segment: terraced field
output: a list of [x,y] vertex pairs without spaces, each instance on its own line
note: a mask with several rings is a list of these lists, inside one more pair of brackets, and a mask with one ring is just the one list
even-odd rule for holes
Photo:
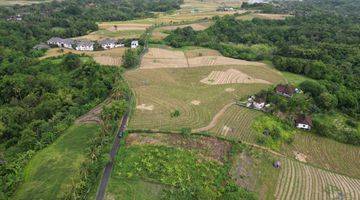
[[261,115],[263,113],[256,111],[241,107],[237,105],[233,105],[227,110],[215,127],[210,130],[212,132],[222,137],[233,139],[237,139],[248,142],[255,142],[255,134],[251,129],[251,125],[255,118]]
[[277,183],[277,187],[275,195],[276,199],[282,199],[286,200],[290,199],[295,200],[302,200],[333,199],[360,199],[360,180],[351,178],[333,173],[291,160],[287,159],[283,161],[281,172]]
[[354,146],[341,143],[335,141],[327,138],[319,137],[310,133],[304,133],[300,134],[295,134],[294,142],[290,145],[283,145],[282,151],[286,153],[289,157],[295,157],[294,152],[298,152],[304,154],[306,157],[306,161],[321,167],[327,169],[340,173],[348,175],[360,179],[360,151],[359,147]]
[[[234,99],[252,94],[270,86],[266,84],[257,83],[253,84],[241,84],[237,83],[218,85],[209,85],[199,82],[214,70],[236,69],[257,78],[263,78],[272,83],[284,82],[282,76],[270,68],[245,65],[237,65],[235,66],[212,66],[195,68],[145,69],[140,69],[126,72],[125,77],[129,82],[135,93],[138,107],[133,116],[130,122],[129,128],[177,130],[183,127],[198,128],[206,126],[219,111],[227,104],[234,101]],[[171,118],[170,113],[176,110],[180,111],[180,116]],[[142,108],[150,108],[148,109],[140,109]]]

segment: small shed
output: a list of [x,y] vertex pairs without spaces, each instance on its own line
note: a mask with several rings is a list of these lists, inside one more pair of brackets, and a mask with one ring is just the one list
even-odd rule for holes
[[312,118],[309,116],[303,115],[298,116],[295,120],[295,124],[297,128],[307,130],[311,130],[312,126],[313,126],[312,123]]

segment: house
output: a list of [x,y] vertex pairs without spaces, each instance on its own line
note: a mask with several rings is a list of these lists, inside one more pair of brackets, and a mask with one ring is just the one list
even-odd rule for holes
[[312,120],[310,116],[300,115],[302,116],[298,116],[295,120],[295,124],[297,128],[307,130],[311,130],[312,126]]
[[286,97],[292,97],[294,93],[296,93],[298,90],[294,87],[290,85],[284,85],[281,84],[277,85],[275,89],[276,93]]
[[42,43],[39,44],[33,47],[34,50],[46,50],[50,49],[50,46],[46,44]]
[[73,49],[73,45],[75,44],[75,41],[71,39],[63,39],[60,45],[60,47],[69,48],[69,49]]
[[107,39],[109,38],[105,39],[99,42],[100,46],[104,49],[110,49],[115,48],[117,41],[118,40],[112,39]]
[[253,96],[251,96],[248,100],[248,101],[246,106],[250,108],[255,108],[253,109],[261,110],[265,107],[265,103],[266,103],[264,99],[260,98],[256,98]]
[[275,161],[273,164],[274,167],[276,168],[280,168],[281,166],[281,162],[279,161]]
[[80,41],[76,41],[75,48],[76,50],[81,51],[93,51],[94,49],[94,45],[95,43],[91,41],[86,40],[82,40]]
[[57,37],[52,37],[54,38],[50,38],[47,42],[47,44],[51,46],[55,46],[67,48],[72,49],[73,44],[75,44],[75,41],[71,39],[64,39]]
[[133,40],[131,43],[131,48],[136,48],[140,45],[139,44],[137,40]]
[[59,48],[61,44],[63,40],[64,39],[57,37],[53,37],[51,38],[47,41],[47,43],[48,45],[53,46],[59,46]]

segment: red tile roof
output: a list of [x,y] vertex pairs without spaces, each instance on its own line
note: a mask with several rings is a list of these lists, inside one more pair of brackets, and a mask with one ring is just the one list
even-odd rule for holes
[[290,96],[292,96],[295,92],[295,87],[294,87],[290,85],[284,85],[280,84],[278,85],[277,85],[275,90],[276,90],[277,93],[286,94]]

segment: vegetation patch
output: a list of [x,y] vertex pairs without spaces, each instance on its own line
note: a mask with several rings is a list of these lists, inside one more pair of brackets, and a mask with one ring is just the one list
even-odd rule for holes
[[86,159],[86,149],[91,139],[100,133],[100,126],[93,124],[85,124],[83,125],[75,125],[71,127],[55,142],[35,155],[30,161],[24,170],[25,174],[23,183],[19,187],[13,197],[15,199],[27,199],[30,197],[36,199],[54,199],[63,198],[66,192],[71,189],[73,181],[79,178],[79,174],[82,162]]
[[210,198],[227,198],[230,196],[236,196],[249,199],[254,199],[253,195],[245,190],[235,186],[228,180],[227,169],[223,167],[215,162],[205,160],[197,156],[194,152],[187,150],[177,148],[161,146],[146,146],[133,146],[127,147],[118,160],[115,167],[114,172],[109,184],[108,194],[116,195],[120,195],[117,188],[124,188],[117,183],[126,180],[146,180],[164,185],[163,189],[160,195],[162,199],[177,198],[177,199]]

